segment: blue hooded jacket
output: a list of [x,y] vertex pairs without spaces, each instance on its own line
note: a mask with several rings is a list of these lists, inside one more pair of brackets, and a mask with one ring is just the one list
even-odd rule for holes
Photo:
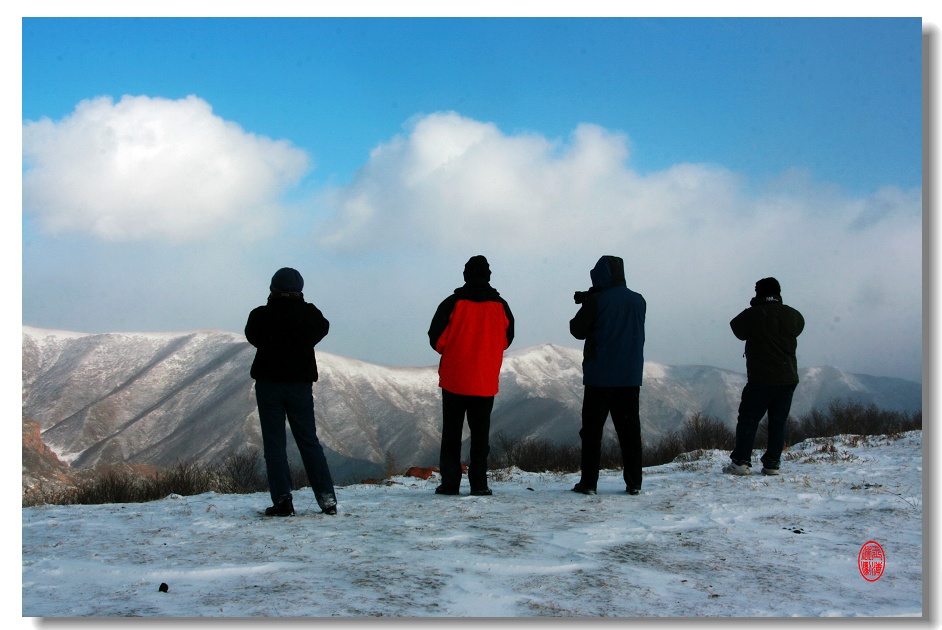
[[583,383],[590,386],[611,387],[640,386],[642,382],[643,366],[644,324],[647,304],[641,295],[627,288],[625,279],[623,259],[615,256],[602,256],[590,273],[593,287],[577,314],[570,322],[570,332],[576,339],[585,340],[583,367],[584,374]]

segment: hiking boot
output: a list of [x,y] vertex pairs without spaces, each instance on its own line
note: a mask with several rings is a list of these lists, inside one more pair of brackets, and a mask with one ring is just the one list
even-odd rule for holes
[[771,468],[763,467],[761,471],[762,474],[768,476],[776,476],[781,475],[779,468]]
[[443,485],[439,485],[435,490],[435,494],[444,495],[458,495],[459,493],[458,488],[453,488],[447,487]]
[[470,494],[474,496],[490,496],[493,494],[491,489],[487,487],[483,487],[485,488],[472,489]]
[[628,486],[630,487],[626,487],[626,492],[630,495],[638,495],[641,493],[641,489],[639,488],[632,487]]
[[723,468],[723,472],[727,474],[735,475],[740,476],[747,476],[751,474],[751,471],[749,466],[737,464],[734,462],[730,462]]
[[337,509],[336,505],[332,505],[327,507],[322,510],[324,514],[329,515],[336,515],[337,513]]
[[283,496],[277,503],[265,510],[265,515],[283,517],[292,516],[296,513],[293,507],[292,495],[288,494]]
[[577,483],[572,489],[573,492],[575,492],[587,495],[597,495],[596,489],[586,487],[581,485],[581,483]]

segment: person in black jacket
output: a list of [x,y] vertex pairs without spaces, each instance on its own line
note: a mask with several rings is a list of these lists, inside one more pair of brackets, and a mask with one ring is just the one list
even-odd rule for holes
[[730,322],[731,329],[737,338],[746,342],[747,383],[743,390],[736,428],[736,445],[730,456],[731,462],[722,469],[726,474],[749,475],[754,442],[759,422],[768,413],[768,446],[761,459],[763,475],[780,475],[780,459],[784,446],[786,425],[794,391],[799,381],[796,353],[797,339],[804,327],[804,318],[798,310],[783,304],[780,283],[772,277],[759,280],[755,286],[756,294],[749,306]]
[[323,450],[317,436],[313,404],[312,385],[318,378],[314,346],[328,334],[329,323],[317,307],[303,300],[303,278],[295,269],[281,268],[273,275],[267,304],[251,310],[245,329],[245,337],[257,350],[250,374],[256,382],[255,387],[270,494],[274,504],[264,512],[270,516],[289,516],[294,514],[291,490],[291,479],[286,450],[285,421],[286,417],[301,455],[304,466],[318,505],[325,514],[336,514],[336,498],[332,479]]

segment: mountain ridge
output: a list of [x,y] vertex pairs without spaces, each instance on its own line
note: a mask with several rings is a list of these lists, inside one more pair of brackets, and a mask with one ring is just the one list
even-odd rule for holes
[[[188,458],[210,463],[231,452],[261,446],[250,367],[255,351],[240,334],[207,330],[176,333],[76,333],[23,326],[23,417],[39,425],[42,443],[73,469],[118,462],[164,467]],[[440,400],[436,367],[387,367],[317,351],[320,379],[314,386],[318,433],[337,477],[378,474],[389,456],[404,465],[436,465],[440,438]],[[578,441],[582,391],[581,351],[547,343],[506,352],[490,432],[562,443]],[[733,425],[745,374],[708,366],[670,366],[648,361],[645,366],[641,405],[644,438],[652,442],[678,427],[695,411],[713,415]],[[901,379],[849,374],[831,366],[803,368],[791,415],[797,416],[839,398],[906,412],[921,408],[921,384]]]

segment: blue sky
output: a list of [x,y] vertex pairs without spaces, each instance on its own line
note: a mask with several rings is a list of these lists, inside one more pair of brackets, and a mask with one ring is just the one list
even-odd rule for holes
[[297,268],[306,280],[306,294],[333,323],[322,350],[385,365],[428,365],[438,361],[425,336],[434,309],[459,283],[467,258],[482,253],[492,262],[492,283],[510,302],[518,321],[516,348],[547,342],[579,347],[568,334],[572,291],[589,286],[588,271],[603,253],[625,258],[629,285],[648,299],[646,359],[672,364],[708,364],[744,371],[741,344],[729,332],[728,321],[747,305],[756,279],[779,277],[785,301],[803,312],[809,325],[798,344],[803,366],[830,364],[854,372],[922,379],[922,24],[920,19],[330,19],[23,19],[23,324],[88,332],[218,329],[241,332],[249,309],[264,302],[270,274],[283,265]]

